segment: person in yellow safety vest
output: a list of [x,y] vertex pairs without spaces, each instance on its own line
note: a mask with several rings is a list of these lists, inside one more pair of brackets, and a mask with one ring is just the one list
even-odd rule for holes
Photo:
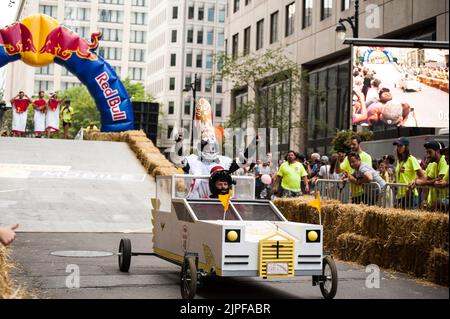
[[447,167],[446,172],[443,179],[441,180],[436,181],[434,185],[437,189],[441,190],[446,191],[446,194],[442,196],[441,203],[440,203],[442,210],[449,212],[449,206],[450,202],[449,193],[448,188],[449,190],[449,148],[447,147],[442,150],[442,152],[445,157],[445,159],[447,163]]
[[64,130],[64,138],[67,139],[69,138],[69,128],[71,127],[73,118],[74,112],[73,108],[70,105],[70,100],[66,99],[64,102],[64,106],[62,110],[61,111],[61,117]]
[[420,186],[428,186],[432,187],[427,191],[427,201],[424,201],[423,207],[430,209],[437,208],[439,204],[448,194],[448,189],[443,189],[438,192],[433,188],[436,182],[443,180],[445,176],[448,171],[448,165],[443,152],[445,149],[445,145],[435,140],[431,140],[424,145],[425,149],[426,149],[427,159],[429,163],[426,170],[426,176],[415,183]]
[[[361,145],[362,140],[360,136],[355,135],[351,137],[351,142],[350,146],[351,148],[351,152],[354,152],[358,154],[362,162],[363,163],[372,168],[372,157],[367,153],[362,150]],[[353,204],[358,204],[366,202],[364,195],[364,188],[359,185],[351,184],[350,187],[351,195]],[[346,179],[355,172],[351,166],[347,155],[342,162],[336,168],[336,173],[338,174],[342,173],[344,174],[343,178]]]
[[84,130],[87,134],[91,132],[98,131],[99,131],[98,127],[94,124],[96,123],[91,122],[88,127]]

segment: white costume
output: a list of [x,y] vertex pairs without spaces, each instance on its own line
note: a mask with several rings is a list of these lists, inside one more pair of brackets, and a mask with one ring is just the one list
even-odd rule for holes
[[46,118],[46,130],[53,133],[53,132],[57,132],[59,131],[60,111],[60,106],[61,104],[59,100],[51,99],[50,98]]
[[34,129],[35,133],[39,133],[40,134],[45,132],[45,128],[46,128],[45,124],[46,114],[41,112],[37,110],[35,110],[34,113]]
[[14,107],[13,110],[13,114],[12,127],[12,131],[18,133],[25,133],[26,126],[27,120],[27,112],[18,113]]
[[[175,154],[172,158],[173,163],[181,168],[187,173],[193,175],[210,175],[213,168],[219,166],[233,174],[238,168],[243,165],[237,163],[230,158],[225,156],[220,156],[218,152],[219,147],[216,141],[212,120],[211,107],[206,99],[201,98],[196,105],[195,112],[197,123],[197,127],[201,128],[201,141],[198,148],[198,154],[192,154],[186,157],[182,156],[182,136],[177,140]],[[208,180],[203,180],[199,181],[193,180],[188,197],[189,198],[208,198],[211,193],[209,189],[209,185]]]
[[25,98],[26,99],[15,99],[13,105],[13,107],[12,132],[17,133],[25,133],[27,120],[27,110],[30,102],[29,100]]

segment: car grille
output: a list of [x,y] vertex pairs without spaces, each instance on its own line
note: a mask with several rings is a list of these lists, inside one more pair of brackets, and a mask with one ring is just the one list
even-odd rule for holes
[[[258,273],[260,277],[289,277],[294,276],[295,272],[294,265],[294,256],[295,246],[294,241],[288,240],[261,240],[259,243],[259,271]],[[268,274],[268,263],[274,263],[285,264],[287,267],[287,274]]]

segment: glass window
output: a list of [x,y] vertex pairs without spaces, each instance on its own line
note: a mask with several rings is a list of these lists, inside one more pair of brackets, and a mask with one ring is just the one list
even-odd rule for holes
[[282,220],[269,204],[264,204],[242,203],[234,203],[232,202],[237,211],[243,220],[256,221],[282,221]]
[[213,67],[213,55],[211,54],[207,54],[206,57],[206,68],[208,69],[212,69]]
[[176,6],[175,5],[172,9],[172,19],[178,19],[178,7]]
[[167,139],[171,139],[172,138],[173,128],[175,128],[171,125],[168,125],[167,134]]
[[224,34],[223,32],[219,32],[218,35],[217,45],[220,47],[223,47],[224,45]]
[[232,56],[233,58],[237,58],[238,56],[238,47],[239,39],[239,35],[238,33],[234,35],[233,34],[232,41]]
[[243,54],[244,56],[249,54],[250,52],[251,31],[251,27],[249,25],[244,31],[244,43]]
[[222,101],[217,101],[216,104],[215,113],[215,117],[222,117]]
[[194,17],[194,15],[195,9],[193,5],[192,5],[188,7],[188,19],[193,19]]
[[341,0],[341,11],[344,11],[350,9],[351,1],[352,0]]
[[56,19],[57,19],[57,8],[56,6],[48,5],[39,5],[39,12],[43,14],[47,15]]
[[240,4],[240,0],[234,0],[233,11],[234,13],[238,11],[239,9]]
[[286,22],[285,35],[286,37],[291,35],[294,33],[295,19],[295,2],[286,6]]
[[186,66],[188,67],[192,67],[192,53],[187,53],[186,58]]
[[331,16],[332,14],[332,0],[321,0],[321,20],[323,20]]
[[197,54],[196,59],[196,66],[197,68],[201,68],[203,67],[202,58],[202,54]]
[[256,50],[258,50],[262,48],[264,44],[263,42],[264,36],[264,19],[262,19],[257,22],[257,26],[256,43]]
[[168,113],[169,115],[173,115],[174,113],[174,103],[175,105],[174,101],[169,101],[168,109]]
[[198,9],[198,19],[199,21],[203,21],[204,17],[204,7],[202,6],[201,5]]
[[214,22],[215,18],[215,8],[213,7],[209,7],[208,10],[208,21],[210,22]]
[[192,32],[195,32],[191,29],[190,29],[188,30],[187,31],[187,43],[193,43],[193,36],[194,38],[193,34],[195,34]]
[[205,92],[210,93],[212,90],[212,81],[211,77],[206,77],[205,82]]
[[188,200],[188,202],[197,218],[197,219],[202,220],[225,220],[240,220],[234,211],[230,206],[230,208],[225,215],[224,213],[224,209],[221,203],[219,202],[201,203]]
[[177,30],[172,30],[171,35],[171,41],[172,43],[176,43],[177,41]]
[[220,23],[224,23],[225,21],[225,8],[220,8],[219,11],[219,21]]
[[176,65],[176,54],[171,54],[170,63],[170,65],[171,67],[175,67]]
[[209,32],[208,30],[207,37],[207,44],[209,45],[213,45],[214,43],[214,31],[210,30]]
[[313,9],[313,0],[303,0],[303,18],[302,27],[303,29],[308,27],[312,25]]
[[278,18],[279,14],[277,10],[276,12],[272,13],[270,19],[270,42],[271,44],[278,41]]
[[175,91],[175,79],[176,78],[172,77],[171,76],[169,86],[169,90],[173,91],[174,89]]
[[198,30],[197,35],[197,44],[203,44],[203,30]]
[[189,100],[185,100],[184,103],[184,114],[186,115],[190,115],[191,113],[191,101]]

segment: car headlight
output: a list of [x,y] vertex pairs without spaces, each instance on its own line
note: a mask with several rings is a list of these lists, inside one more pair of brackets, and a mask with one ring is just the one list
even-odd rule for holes
[[309,243],[319,243],[320,241],[320,230],[307,230],[306,233],[306,242]]
[[229,230],[225,230],[225,242],[235,243],[240,242],[240,230],[238,229],[231,229]]

